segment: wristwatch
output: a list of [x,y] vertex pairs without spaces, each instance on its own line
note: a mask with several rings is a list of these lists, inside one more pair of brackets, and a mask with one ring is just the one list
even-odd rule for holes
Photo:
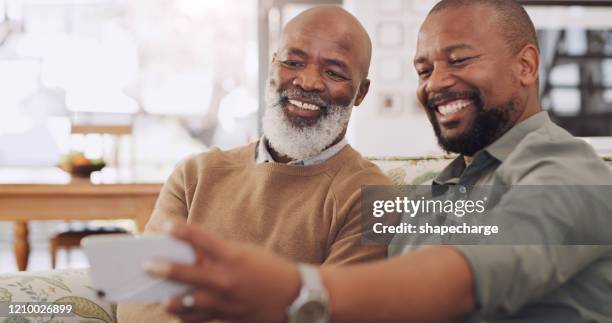
[[301,276],[302,286],[298,296],[288,308],[289,323],[327,323],[329,319],[328,293],[322,283],[318,267],[305,264],[298,264],[298,270]]

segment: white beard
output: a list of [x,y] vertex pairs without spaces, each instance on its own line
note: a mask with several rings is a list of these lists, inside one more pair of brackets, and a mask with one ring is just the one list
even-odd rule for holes
[[354,105],[355,97],[348,106],[330,105],[313,125],[296,125],[289,120],[282,106],[281,94],[280,94],[268,84],[266,94],[266,108],[262,121],[263,131],[264,135],[273,149],[280,154],[284,155],[295,160],[300,160],[315,156],[331,145],[339,136],[345,128],[349,121],[351,114],[351,109]]

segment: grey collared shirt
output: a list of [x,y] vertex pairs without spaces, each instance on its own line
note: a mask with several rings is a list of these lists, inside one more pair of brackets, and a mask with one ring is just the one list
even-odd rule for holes
[[[499,246],[470,245],[456,247],[466,257],[474,275],[478,309],[470,318],[470,322],[528,322],[532,323],[557,322],[612,322],[612,246],[513,245]],[[512,186],[527,185],[612,185],[612,172],[587,143],[572,136],[564,130],[551,122],[546,112],[540,112],[512,128],[490,146],[475,154],[470,164],[466,165],[462,156],[458,157],[435,178],[433,187],[441,185],[508,185],[510,190],[503,193],[502,200],[493,208],[498,214],[510,217],[517,214],[529,219],[522,223],[537,223],[536,229],[543,233],[562,237],[567,232],[546,232],[558,228],[559,219],[578,224],[573,229],[587,235],[596,230],[587,223],[581,223],[583,215],[572,211],[572,206],[585,202],[578,196],[560,196],[544,191],[540,195],[517,198]],[[590,204],[583,212],[592,212],[596,210],[612,214],[611,197]],[[612,215],[607,222],[612,229]],[[556,216],[549,216],[552,209]]]
[[[287,163],[289,165],[296,165],[303,166],[316,165],[324,162],[335,155],[339,152],[349,143],[344,137],[342,140],[326,149],[320,153],[314,156],[307,158],[299,160],[293,160]],[[262,136],[258,143],[257,150],[256,159],[256,163],[276,162],[272,157],[267,147],[268,143],[266,137]]]

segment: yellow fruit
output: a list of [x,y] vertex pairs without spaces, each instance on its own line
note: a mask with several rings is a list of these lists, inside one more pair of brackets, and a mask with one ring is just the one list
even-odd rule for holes
[[72,164],[75,165],[89,165],[90,163],[90,161],[88,159],[81,155],[77,156],[72,159]]

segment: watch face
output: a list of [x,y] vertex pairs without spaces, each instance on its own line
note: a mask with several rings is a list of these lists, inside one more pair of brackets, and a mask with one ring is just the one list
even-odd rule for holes
[[295,322],[302,323],[308,323],[319,322],[326,317],[326,307],[320,301],[312,300],[302,305],[295,314]]

